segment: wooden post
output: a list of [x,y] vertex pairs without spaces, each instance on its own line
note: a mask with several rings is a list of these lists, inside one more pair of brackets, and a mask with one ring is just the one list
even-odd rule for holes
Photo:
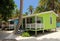
[[37,36],[37,16],[35,16],[35,36]]
[[35,36],[37,36],[37,30],[35,30]]
[[57,30],[57,28],[55,28],[55,33]]
[[25,19],[25,29],[26,27],[26,17]]
[[22,21],[22,30],[23,28],[23,19]]
[[[31,20],[30,19],[29,17],[29,24]],[[31,29],[31,23],[30,25],[30,31]]]
[[43,35],[44,33],[44,28],[43,30]]

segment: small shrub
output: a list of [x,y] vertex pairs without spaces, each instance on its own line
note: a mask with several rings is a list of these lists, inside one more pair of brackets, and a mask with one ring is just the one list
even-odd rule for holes
[[22,35],[24,37],[29,37],[31,35],[27,32],[23,32]]

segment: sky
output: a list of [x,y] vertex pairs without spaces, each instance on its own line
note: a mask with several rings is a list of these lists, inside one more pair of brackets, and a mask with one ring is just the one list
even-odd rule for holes
[[[38,1],[39,0],[24,0],[23,5],[23,13],[27,12],[29,10],[27,10],[31,4],[35,9],[37,7]],[[20,0],[14,0],[16,5],[17,5],[18,9],[20,9]]]

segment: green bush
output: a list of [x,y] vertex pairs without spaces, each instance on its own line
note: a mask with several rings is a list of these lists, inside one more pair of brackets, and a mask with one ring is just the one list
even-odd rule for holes
[[22,35],[24,37],[29,37],[31,35],[27,32],[23,32]]

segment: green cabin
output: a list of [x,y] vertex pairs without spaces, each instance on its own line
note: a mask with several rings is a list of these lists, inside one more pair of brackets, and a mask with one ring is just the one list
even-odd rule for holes
[[[47,12],[37,13],[39,14],[34,14],[23,16],[21,17],[23,18],[21,27],[20,28],[24,29],[26,31],[35,31],[35,35],[37,35],[37,31],[41,31],[42,30],[44,34],[44,30],[50,30],[55,29],[56,31],[56,19],[58,16],[55,12],[51,11],[45,11]],[[12,20],[10,21],[14,21],[14,24],[17,24],[18,22],[18,18]]]
[[23,29],[24,27],[25,31],[38,31],[43,30],[44,33],[44,30],[56,29],[56,19],[58,16],[55,12],[51,11],[46,11],[48,12],[37,13],[39,14],[33,14],[21,17],[23,18],[22,27]]

